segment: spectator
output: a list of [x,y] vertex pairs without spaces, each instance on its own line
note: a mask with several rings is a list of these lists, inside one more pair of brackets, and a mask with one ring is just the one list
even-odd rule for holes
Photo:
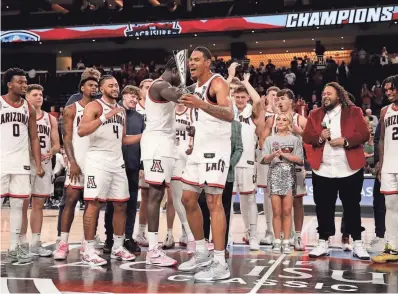
[[275,69],[276,68],[274,64],[273,64],[271,59],[268,59],[268,64],[267,62],[266,68],[267,72],[272,73]]
[[359,51],[358,55],[360,64],[365,64],[367,61],[367,53],[363,48]]
[[60,115],[58,111],[57,113],[56,110],[55,106],[51,106],[50,109],[50,113],[48,114],[50,114],[56,118],[57,119],[58,119]]
[[364,153],[366,161],[365,172],[365,173],[369,173],[373,174],[375,164],[374,161],[374,136],[375,135],[371,134],[369,140],[369,141],[364,144]]
[[377,116],[378,117],[380,116],[380,112],[382,108],[384,105],[384,95],[381,87],[376,87],[374,91],[374,97],[371,102],[372,106],[371,107],[373,114]]
[[371,133],[373,133],[374,135],[378,122],[378,118],[374,115],[372,115],[372,110],[370,109],[366,109],[365,112],[365,118],[368,123],[369,124]]
[[376,80],[375,85],[373,85],[372,90],[371,88],[372,92],[374,92],[376,88],[381,88],[381,85],[379,80]]
[[388,53],[386,47],[383,47],[381,53],[380,60],[380,64],[383,66],[388,64],[389,62],[388,57]]
[[77,68],[78,70],[83,69],[85,69],[85,65],[82,61],[82,60],[81,58],[77,64]]
[[362,103],[362,108],[364,111],[369,108],[371,107],[371,100],[373,96],[372,92],[368,89],[368,87],[366,83],[364,83],[362,87],[361,93]]
[[398,64],[398,55],[395,53],[394,53],[391,59],[391,63],[394,64]]
[[287,87],[292,88],[294,87],[296,79],[296,75],[292,72],[292,69],[288,69],[286,74],[285,75],[285,83]]

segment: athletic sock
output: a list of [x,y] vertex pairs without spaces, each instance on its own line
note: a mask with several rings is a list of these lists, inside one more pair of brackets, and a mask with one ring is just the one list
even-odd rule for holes
[[189,223],[188,222],[184,222],[183,224],[182,222],[182,225],[186,234],[187,238],[189,242],[194,241],[195,241],[195,239],[191,230],[189,226]]
[[124,238],[124,236],[123,235],[119,236],[114,234],[113,237],[114,243],[112,249],[116,249],[122,246],[123,246]]
[[148,238],[149,246],[149,250],[153,250],[158,244],[158,232],[148,232]]
[[169,236],[173,236],[173,229],[167,229],[167,235]]
[[196,250],[200,252],[206,252],[208,251],[206,243],[206,240],[204,239],[200,240],[195,241],[196,245]]
[[295,238],[301,237],[301,231],[295,231]]
[[22,235],[19,235],[19,243],[22,244],[27,243],[27,241],[26,234]]
[[39,233],[32,233],[32,244],[36,244],[35,245],[40,242],[40,240],[41,234]]
[[144,224],[139,224],[139,234],[142,235],[146,232],[146,226],[148,225]]
[[220,251],[216,250],[214,250],[214,261],[218,261],[221,265],[225,265],[226,263],[225,254],[225,250]]
[[85,252],[88,253],[95,252],[95,240],[85,240]]
[[68,243],[69,233],[70,232],[61,232],[61,240],[65,242],[66,243]]
[[9,246],[10,251],[16,250],[18,243],[19,233],[11,232],[10,233],[10,248]]

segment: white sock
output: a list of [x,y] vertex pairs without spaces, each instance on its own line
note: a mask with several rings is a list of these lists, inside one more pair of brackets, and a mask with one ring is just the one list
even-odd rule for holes
[[225,255],[225,250],[220,251],[216,250],[214,250],[214,261],[218,261],[221,265],[225,265],[226,264]]
[[168,236],[172,236],[173,234],[173,229],[167,229],[167,234]]
[[204,239],[200,240],[197,240],[195,241],[196,245],[196,250],[200,252],[207,252],[208,250],[206,244],[206,240]]
[[301,237],[301,231],[295,231],[295,238]]
[[182,225],[186,234],[188,241],[188,242],[195,241],[195,239],[191,230],[188,222],[184,222],[183,224],[182,222]]
[[38,244],[36,243],[40,242],[40,240],[41,234],[39,233],[32,233],[32,244]]
[[386,227],[386,235],[388,242],[389,245],[391,245],[392,249],[398,249],[398,225],[397,227],[398,219],[398,194],[392,194],[394,195],[389,195],[385,197],[386,211],[385,223]]
[[95,251],[95,240],[85,240],[85,252],[90,253]]
[[69,233],[70,232],[61,232],[61,240],[65,242],[66,243],[68,243]]
[[113,236],[114,242],[112,249],[115,248],[115,249],[123,246],[124,239],[124,235],[120,236],[114,234]]
[[19,235],[19,243],[22,244],[27,243],[27,239],[26,234],[22,234],[24,235]]
[[139,224],[139,234],[142,235],[146,232],[146,229],[147,225],[145,224]]
[[148,238],[149,246],[149,250],[153,250],[158,244],[158,232],[148,232]]
[[10,250],[15,250],[17,246],[20,233],[20,231],[22,224],[22,211],[24,199],[14,198],[10,197]]
[[250,224],[250,237],[257,238],[257,225],[255,224]]

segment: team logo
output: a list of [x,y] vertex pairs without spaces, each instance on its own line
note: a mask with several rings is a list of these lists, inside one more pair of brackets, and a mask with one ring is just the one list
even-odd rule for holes
[[97,186],[95,182],[95,177],[93,176],[88,176],[87,183],[87,188],[97,188]]
[[161,164],[161,160],[155,160],[154,158],[153,162],[153,166],[152,164],[151,170],[152,172],[156,172],[163,173],[164,171]]
[[16,30],[12,31],[6,31],[1,33],[0,39],[1,43],[8,43],[27,42],[36,42],[40,41],[40,36],[30,31],[22,30]]
[[182,29],[178,21],[172,22],[161,22],[157,23],[139,24],[128,24],[123,34],[127,37],[153,36],[176,35],[180,34]]

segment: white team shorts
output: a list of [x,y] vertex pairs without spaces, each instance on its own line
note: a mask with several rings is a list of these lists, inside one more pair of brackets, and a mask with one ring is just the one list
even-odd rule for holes
[[29,198],[31,193],[30,174],[1,174],[0,187],[0,196],[3,197],[25,198]]
[[229,169],[230,159],[229,157],[227,158],[214,158],[205,163],[197,163],[193,162],[188,159],[184,173],[182,178],[182,182],[188,185],[203,188],[206,186],[220,189],[221,193],[225,186],[226,181]]
[[306,172],[304,167],[297,167],[296,165],[296,177],[297,185],[296,196],[294,197],[302,197],[307,195],[306,184]]
[[233,189],[233,194],[239,193],[241,195],[249,195],[254,193],[256,188],[256,168],[236,167],[235,170],[235,179]]
[[102,202],[108,201],[117,202],[126,202],[130,197],[129,192],[128,181],[125,169],[120,167],[120,171],[108,171],[99,169],[86,164],[85,168],[84,187],[84,200],[94,200],[96,199]]
[[64,186],[66,188],[69,186],[71,186],[73,190],[74,189],[83,190],[84,188],[84,178],[85,180],[84,174],[81,174],[78,181],[72,183],[69,177],[70,176],[69,169],[69,165],[66,171],[65,181]]
[[164,182],[168,188],[169,185],[173,174],[173,170],[175,165],[176,159],[169,157],[163,157],[159,156],[158,158],[143,160],[144,167],[145,181],[147,184],[158,185],[162,185]]
[[182,177],[183,176],[186,165],[186,160],[180,158],[176,160],[174,166],[171,180],[180,181],[181,181]]
[[269,166],[269,164],[265,164],[257,163],[257,184],[258,188],[267,188],[267,181]]
[[46,172],[42,179],[40,177],[36,175],[32,175],[30,176],[31,188],[31,196],[34,197],[42,197],[44,198],[49,197],[54,190],[53,183],[53,178],[51,173]]
[[148,185],[145,181],[145,175],[144,170],[140,170],[139,173],[139,182],[138,184],[140,189],[148,189],[149,187],[149,183]]
[[398,173],[383,173],[382,171],[381,176],[381,185],[380,192],[385,195],[389,195],[398,194]]

